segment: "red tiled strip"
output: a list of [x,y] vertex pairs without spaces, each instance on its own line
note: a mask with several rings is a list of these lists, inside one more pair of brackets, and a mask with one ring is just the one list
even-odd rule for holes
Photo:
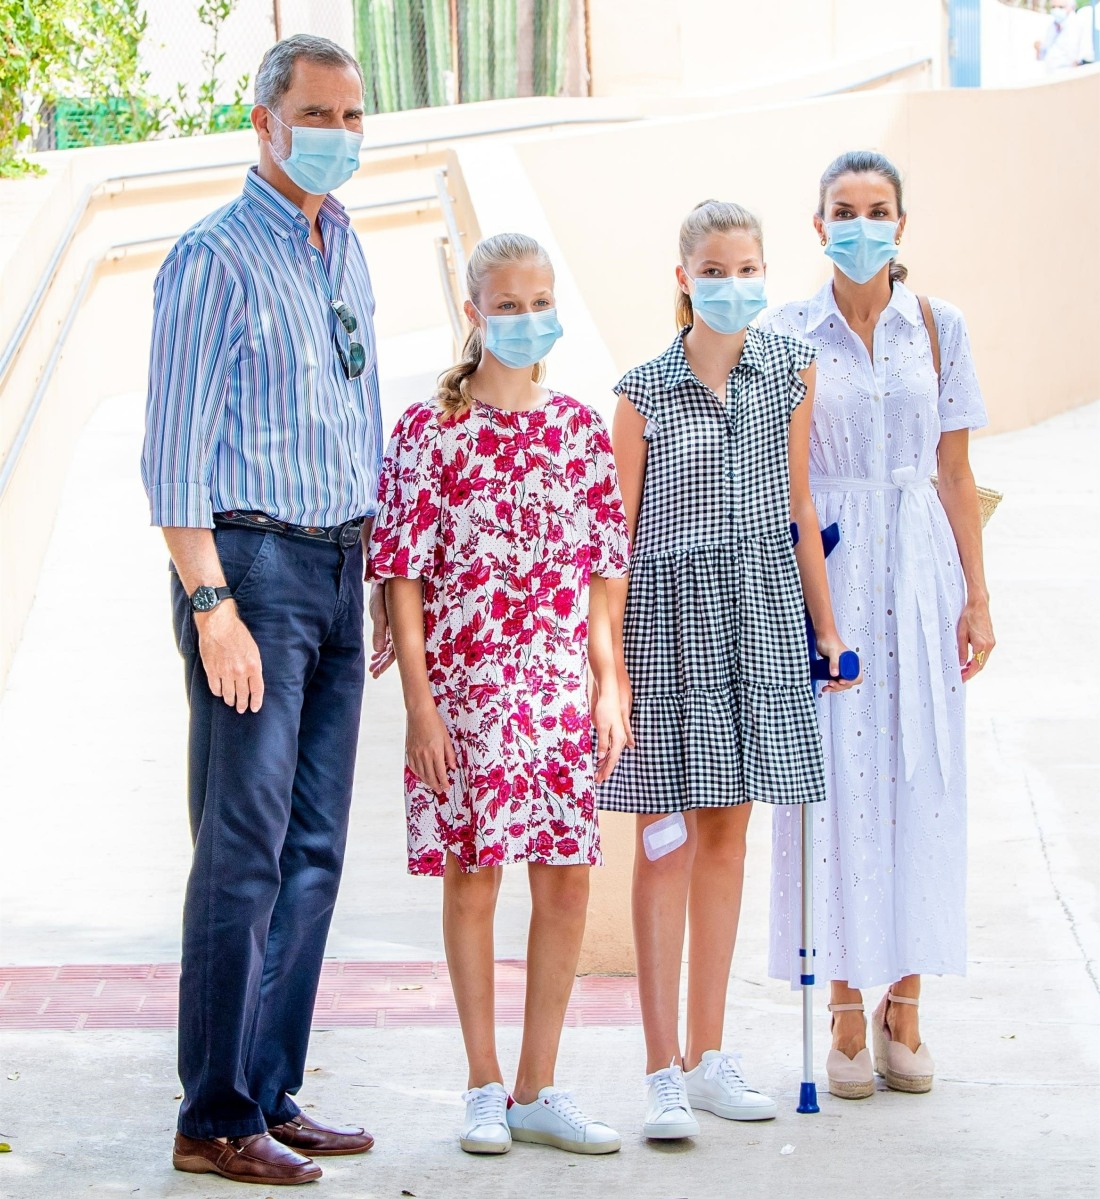
[[[120,964],[31,967],[0,967],[0,1030],[144,1029],[176,1027],[178,964]],[[313,1028],[367,1027],[457,1026],[458,1020],[445,962],[353,962],[325,961],[313,1016]],[[640,1022],[634,978],[587,975],[577,979],[565,1021],[570,1026],[623,1026]],[[497,1020],[500,1024],[521,1024],[526,980],[524,962],[497,962],[496,984]]]

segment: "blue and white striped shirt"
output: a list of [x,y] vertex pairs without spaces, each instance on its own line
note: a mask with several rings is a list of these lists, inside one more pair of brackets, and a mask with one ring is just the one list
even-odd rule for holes
[[[329,526],[376,512],[382,441],[373,315],[375,303],[364,254],[343,206],[328,195],[319,214],[325,253],[310,245],[308,218],[251,170],[240,197],[195,225],[175,245],[157,274],[142,473],[155,526],[212,527],[214,511],[256,511],[300,525]],[[348,380],[337,352],[337,338],[346,353],[351,339],[363,343],[367,367],[357,379]],[[359,322],[350,338],[329,305],[343,299]]]

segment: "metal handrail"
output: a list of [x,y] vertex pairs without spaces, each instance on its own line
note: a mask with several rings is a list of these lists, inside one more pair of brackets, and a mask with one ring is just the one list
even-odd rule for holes
[[456,301],[452,280],[452,269],[447,252],[447,240],[438,236],[435,240],[437,263],[449,321],[455,343],[461,342],[463,332],[460,311]]
[[931,67],[933,60],[929,54],[882,71],[858,81],[852,82],[839,87],[810,95],[805,99],[818,99],[858,91],[871,85],[894,76],[907,73],[919,67],[927,66]]
[[[97,271],[110,256],[142,248],[151,247],[178,240],[179,232],[119,242],[106,247],[98,257],[91,258],[86,265],[76,292],[53,342],[50,354],[27,407],[0,467],[0,503],[2,501],[19,461],[64,350],[67,339]],[[349,214],[395,208],[407,205],[432,203],[439,198],[433,193],[348,206]]]
[[443,169],[435,173],[436,188],[447,236],[451,246],[451,255],[455,280],[459,287],[464,286],[467,264],[464,245],[457,221],[453,198],[448,191],[447,171]]
[[83,217],[95,188],[90,184],[84,191],[52,253],[50,258],[22,315],[0,358],[0,389],[2,389],[8,371],[15,358],[51,283],[55,271],[70,243],[77,227]]

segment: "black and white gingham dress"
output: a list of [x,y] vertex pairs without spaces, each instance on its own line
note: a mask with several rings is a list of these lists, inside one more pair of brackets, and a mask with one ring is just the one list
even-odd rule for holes
[[630,574],[624,633],[626,662],[634,693],[632,722],[637,748],[625,750],[614,774],[598,791],[601,808],[638,813],[660,813],[757,801],[788,805],[824,799],[822,749],[809,685],[801,586],[789,531],[788,425],[791,414],[806,392],[799,374],[814,360],[814,350],[799,339],[749,328],[741,361],[729,376],[724,406],[691,372],[679,336],[663,355],[628,372],[616,386],[646,419],[647,464]]

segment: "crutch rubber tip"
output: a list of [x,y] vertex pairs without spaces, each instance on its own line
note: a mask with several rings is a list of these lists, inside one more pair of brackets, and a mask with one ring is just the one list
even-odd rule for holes
[[817,1102],[816,1084],[812,1082],[802,1082],[800,1086],[799,1102],[797,1112],[803,1114],[819,1113],[820,1109]]

